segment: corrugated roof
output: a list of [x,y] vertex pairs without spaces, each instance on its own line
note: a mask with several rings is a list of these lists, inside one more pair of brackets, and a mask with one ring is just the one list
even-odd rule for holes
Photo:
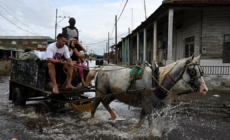
[[0,39],[53,39],[51,37],[47,36],[0,36]]
[[169,4],[230,4],[230,0],[165,0],[161,3],[166,4],[168,3]]

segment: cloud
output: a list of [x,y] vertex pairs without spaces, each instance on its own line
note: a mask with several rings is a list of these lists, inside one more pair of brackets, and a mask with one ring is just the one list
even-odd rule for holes
[[[58,16],[68,16],[76,18],[76,26],[80,32],[80,40],[86,45],[89,50],[93,50],[98,54],[103,54],[106,47],[106,41],[104,41],[108,39],[108,31],[111,37],[114,37],[114,31],[112,32],[114,27],[115,19],[116,14],[118,18],[122,10],[126,1],[126,0],[59,0],[8,0],[4,2],[0,1],[0,21],[1,19],[0,30],[1,30],[0,35],[4,36],[7,35],[13,35],[17,36],[24,35],[38,35],[49,36],[54,38],[55,30],[55,21],[56,7],[58,10]],[[133,30],[138,26],[145,20],[145,16],[143,0],[133,0],[128,2],[124,11],[118,22],[118,31],[117,29],[118,36],[123,34],[128,33],[128,29],[133,25]],[[162,2],[162,0],[145,0],[147,12],[147,16],[151,15],[160,5]],[[57,33],[61,32],[62,27],[68,26],[68,19],[57,18],[58,24]],[[16,25],[29,32],[21,30],[17,27],[14,25]],[[114,43],[114,40],[110,40],[110,44]],[[6,18],[15,24],[13,24],[5,19]],[[118,43],[121,39],[122,36],[118,38]],[[133,23],[132,20],[132,13],[133,15]],[[20,20],[16,20],[16,18]],[[4,16],[5,18],[1,17]]]

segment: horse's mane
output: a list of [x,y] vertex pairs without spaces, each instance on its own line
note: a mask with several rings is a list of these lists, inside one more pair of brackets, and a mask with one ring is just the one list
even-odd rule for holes
[[[160,67],[159,70],[159,83],[160,85],[163,81],[163,80],[168,73],[174,68],[176,64],[187,61],[188,59],[189,58],[185,58],[180,60],[179,60],[171,64],[164,66],[165,67]],[[192,64],[197,62],[196,58],[195,60],[194,58],[188,65]]]
[[174,62],[174,63],[167,65],[163,67],[159,67],[159,82],[160,86],[161,84],[163,81],[163,80],[165,77],[173,68],[177,63],[178,62]]

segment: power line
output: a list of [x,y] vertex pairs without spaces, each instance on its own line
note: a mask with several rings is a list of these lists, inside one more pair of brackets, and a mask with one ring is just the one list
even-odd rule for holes
[[[119,17],[120,18],[124,10],[124,8],[125,8],[128,1],[129,0],[127,0],[123,9]],[[114,29],[115,29],[115,24],[114,24],[111,35],[110,34],[110,39],[112,37]],[[124,0],[122,0],[121,4],[118,11],[119,12]],[[118,23],[119,18],[117,21]],[[117,14],[118,14],[118,13],[117,12]]]
[[125,8],[127,4],[128,0],[126,0],[126,2],[120,15],[117,21],[118,22]]
[[114,24],[112,32],[110,36],[110,39],[112,37],[114,29],[115,29],[115,25]]
[[118,11],[117,14],[118,16],[118,12],[119,12],[124,0],[122,0],[122,2],[121,3]]
[[38,33],[34,31],[30,28],[28,27],[29,26],[25,24],[18,19],[14,16],[7,10],[1,5],[0,6],[1,7],[8,13],[21,23],[25,26],[32,31],[37,34],[38,34]]
[[[85,45],[91,45],[98,44],[108,41],[108,40],[109,39],[105,40],[93,43],[82,43]],[[129,33],[125,33],[123,34],[122,34],[116,37],[119,37],[127,34]],[[110,40],[114,39],[115,38],[110,38]]]
[[58,5],[52,0],[51,1],[52,3],[58,7]]
[[2,2],[0,1],[5,7],[11,10],[16,13],[17,13],[17,15],[21,16],[22,18],[36,25],[38,23],[33,22],[30,20],[27,19],[29,18],[24,18],[22,15],[18,14],[19,13],[18,12],[12,9],[8,6]]
[[21,3],[17,0],[16,1],[27,9],[32,12],[36,15],[40,17],[41,19],[42,17],[41,16],[37,14],[31,9],[24,5],[23,4],[25,3]]
[[[1,16],[12,24],[14,25],[21,30],[26,31],[24,32],[28,32],[35,35],[39,36],[41,35],[36,34],[21,28],[21,27],[18,26],[8,19],[1,14],[0,15]],[[44,36],[44,38],[45,38],[45,37]]]

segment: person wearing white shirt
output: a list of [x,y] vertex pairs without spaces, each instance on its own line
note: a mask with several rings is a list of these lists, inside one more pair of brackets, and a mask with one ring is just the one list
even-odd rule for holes
[[66,82],[64,86],[64,88],[77,89],[71,83],[71,79],[73,72],[72,60],[70,57],[69,50],[67,46],[65,45],[66,41],[66,37],[62,34],[58,34],[57,37],[57,42],[52,43],[47,47],[45,56],[48,61],[48,66],[50,78],[53,85],[53,89],[52,90],[54,94],[58,94],[59,92],[58,87],[56,81],[56,72],[55,65],[64,65],[66,62],[63,61],[62,57],[64,56],[67,62],[67,70],[68,72]]

